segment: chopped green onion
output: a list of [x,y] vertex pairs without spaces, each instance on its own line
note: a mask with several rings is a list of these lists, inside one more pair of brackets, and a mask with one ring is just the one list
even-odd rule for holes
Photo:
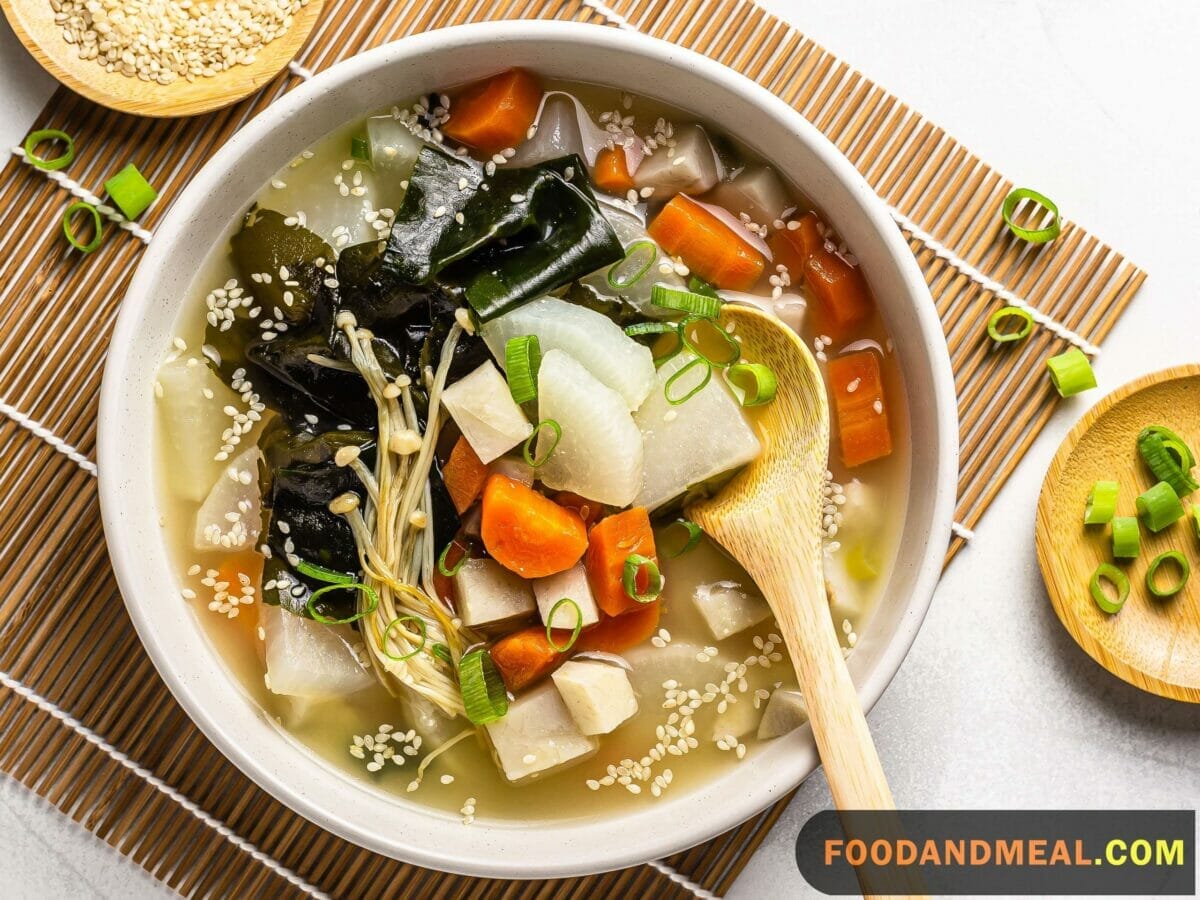
[[1200,504],[1192,504],[1191,509],[1193,520],[1193,525],[1196,536],[1200,539]]
[[1084,519],[1084,525],[1105,524],[1112,520],[1115,514],[1119,488],[1118,482],[1113,481],[1097,481],[1089,494],[1085,508]]
[[[427,622],[422,618],[415,615],[402,615],[395,619],[387,625],[380,640],[380,649],[388,658],[397,661],[405,661],[414,657],[424,649],[427,641]],[[391,653],[388,648],[389,636],[393,629],[401,626],[408,621],[417,622],[420,642],[413,650],[398,656]]]
[[[556,420],[552,419],[540,420],[525,441],[523,447],[523,456],[527,464],[534,468],[538,468],[546,463],[562,439],[562,428]],[[533,454],[534,450],[534,443],[542,429],[548,427],[554,432],[554,440],[544,453],[540,456],[535,458]]]
[[[1045,243],[1057,238],[1061,231],[1058,208],[1051,200],[1040,193],[1028,188],[1017,188],[1006,197],[1002,205],[1002,218],[1010,230],[1016,237],[1031,243]],[[1041,228],[1031,229],[1018,225],[1013,221],[1012,217],[1020,201],[1029,199],[1035,202],[1051,214],[1050,222]]]
[[765,405],[774,399],[777,388],[777,380],[773,371],[767,365],[756,363],[739,363],[729,367],[726,371],[727,380],[737,390],[742,407],[749,407]]
[[699,544],[703,536],[703,531],[699,525],[685,518],[678,518],[667,526],[667,528],[684,528],[687,533],[687,540],[677,551],[664,553],[667,558],[678,558],[694,550]]
[[[685,402],[705,388],[711,380],[712,374],[712,365],[705,359],[698,357],[687,363],[669,377],[664,385],[664,395],[670,405],[679,405]],[[704,374],[700,381],[682,397],[672,397],[672,387],[687,371],[698,366],[704,367]]]
[[634,337],[651,334],[678,333],[678,324],[670,322],[645,322],[635,323],[625,327],[624,331],[627,336]]
[[521,405],[537,398],[537,379],[541,361],[540,343],[536,335],[525,335],[510,338],[505,345],[505,367],[508,386],[514,401]]
[[[1009,306],[998,310],[989,317],[987,325],[987,333],[992,340],[998,343],[1006,343],[1020,341],[1027,337],[1031,332],[1034,324],[1032,316],[1028,310],[1018,307]],[[1011,319],[1019,320],[1020,324],[1013,330],[1002,330],[1002,323]]]
[[[1172,550],[1163,553],[1154,558],[1151,562],[1145,577],[1146,586],[1152,595],[1158,598],[1167,598],[1178,594],[1184,587],[1190,575],[1190,564],[1187,559],[1180,551]],[[1159,587],[1157,580],[1157,574],[1160,567],[1167,562],[1175,564],[1179,570],[1179,576],[1177,580],[1166,587]]]
[[703,279],[695,275],[691,275],[688,283],[688,287],[691,292],[719,299],[719,295],[715,287]]
[[[680,323],[679,332],[684,345],[696,355],[706,360],[714,367],[725,368],[737,363],[741,356],[741,346],[732,336],[711,319],[705,317],[693,315],[686,318]],[[722,359],[714,359],[698,347],[699,336],[695,342],[689,335],[689,329],[693,327],[701,328],[705,326],[722,339],[730,349],[730,354]]]
[[143,176],[134,164],[130,163],[104,183],[105,190],[127,220],[136,220],[157,199],[158,193]]
[[651,291],[651,302],[655,305],[663,308],[681,311],[689,315],[707,319],[715,318],[720,312],[723,304],[720,298],[673,287],[663,283],[655,283]]
[[611,266],[607,273],[606,279],[610,288],[617,290],[628,288],[642,279],[656,261],[658,253],[657,247],[651,240],[639,240],[626,247],[624,258]]
[[[91,204],[80,201],[72,204],[67,208],[63,215],[62,224],[65,236],[72,246],[84,253],[91,253],[99,247],[103,238],[103,224],[99,211]],[[74,233],[71,223],[74,213],[81,210],[86,211],[92,218],[94,233],[93,238],[86,244],[79,241]]]
[[1137,498],[1136,503],[1137,512],[1148,529],[1157,533],[1184,516],[1184,511],[1178,496],[1167,482],[1159,482]]
[[[350,624],[375,611],[379,604],[379,596],[373,588],[363,583],[353,582],[346,584],[330,584],[315,591],[310,595],[306,608],[311,618],[319,623],[333,625]],[[362,592],[368,599],[368,607],[348,617],[341,619],[328,618],[316,610],[315,603],[319,597],[327,593],[340,590],[353,590]]]
[[1137,440],[1138,450],[1144,462],[1156,479],[1170,484],[1175,493],[1181,497],[1186,496],[1200,487],[1191,475],[1189,469],[1184,469],[1180,463],[1184,450],[1190,457],[1191,451],[1184,444],[1181,451],[1177,446],[1174,452],[1168,450],[1162,434],[1150,428],[1141,430]]
[[1046,362],[1052,383],[1062,397],[1069,397],[1095,387],[1097,382],[1088,357],[1079,349],[1073,347],[1062,354],[1049,358]]
[[[1129,595],[1130,587],[1129,580],[1125,573],[1110,563],[1101,563],[1092,574],[1089,585],[1091,594],[1098,607],[1107,614],[1114,614],[1120,611]],[[1116,591],[1116,597],[1111,597],[1101,581],[1107,581]]]
[[1185,472],[1189,472],[1196,464],[1195,458],[1188,444],[1174,431],[1164,426],[1158,425],[1149,425],[1139,435],[1139,441],[1144,433],[1154,433],[1160,437],[1166,450],[1170,453],[1177,463]]
[[355,160],[366,163],[370,163],[372,159],[370,143],[366,138],[359,136],[354,136],[351,140],[351,145],[350,156]]
[[451,541],[442,551],[438,559],[437,566],[439,573],[446,577],[454,577],[468,560],[469,556],[469,552],[464,548],[462,554],[452,568],[447,568],[446,561],[450,550],[456,546],[456,541]]
[[1112,551],[1115,559],[1136,559],[1140,553],[1140,527],[1138,519],[1132,515],[1124,517],[1115,517],[1111,520],[1112,536]]
[[[583,613],[578,603],[570,598],[562,598],[553,605],[547,618],[546,633],[547,641],[551,648],[560,653],[567,653],[575,643],[583,627]],[[552,625],[558,608],[568,603],[576,611],[576,619],[570,639],[562,646],[556,644],[553,633],[554,629]]]
[[430,648],[431,654],[436,658],[450,664],[452,663],[452,658],[449,647],[445,644],[441,643],[433,643]]
[[302,560],[295,565],[296,570],[301,574],[318,581],[330,584],[347,585],[354,584],[356,580],[353,576]]
[[[73,161],[75,154],[75,145],[72,137],[63,131],[55,129],[42,129],[30,133],[26,138],[24,144],[25,157],[34,167],[46,171],[54,171],[64,168]],[[39,157],[36,153],[37,146],[44,141],[62,141],[65,145],[65,149],[58,156],[49,158]]]
[[[657,564],[653,559],[639,554],[630,554],[626,559],[623,571],[623,584],[626,595],[637,602],[644,604],[654,602],[662,592],[664,581]],[[638,590],[639,575],[643,570],[646,574],[647,586],[644,592]]]
[[460,689],[467,718],[475,725],[484,725],[502,718],[508,711],[508,699],[505,685],[487,649],[477,649],[466,654],[460,659],[458,672]]

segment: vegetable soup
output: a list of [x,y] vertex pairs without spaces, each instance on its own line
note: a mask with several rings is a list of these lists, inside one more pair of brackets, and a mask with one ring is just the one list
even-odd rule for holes
[[907,499],[908,437],[904,391],[891,345],[856,257],[787,177],[719,127],[660,102],[593,85],[551,83],[526,70],[510,70],[353,123],[326,137],[278,172],[202,264],[155,383],[159,423],[159,484],[182,593],[254,701],[305,747],[380,789],[463,817],[563,819],[627,810],[708,779],[803,724],[806,710],[769,609],[747,574],[686,517],[689,500],[718,489],[762,450],[757,412],[788,388],[718,323],[724,303],[749,303],[775,314],[809,342],[829,385],[834,427],[823,519],[831,618],[849,654],[890,572]]

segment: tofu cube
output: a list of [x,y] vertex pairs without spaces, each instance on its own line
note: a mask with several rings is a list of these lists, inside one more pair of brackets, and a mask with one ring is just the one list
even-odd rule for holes
[[559,667],[551,676],[579,730],[586,735],[608,734],[638,712],[638,703],[625,670],[618,666],[599,661],[571,660]]
[[770,607],[761,597],[747,593],[738,582],[724,580],[699,585],[692,596],[697,609],[707,624],[715,639],[719,641],[762,622],[771,615]]
[[533,428],[522,410],[512,398],[505,378],[491,361],[487,361],[469,374],[445,389],[442,395],[443,403],[482,463],[488,464],[527,438],[532,432]]
[[[533,588],[542,622],[555,628],[574,629],[579,619],[583,627],[599,622],[599,613],[588,582],[585,565],[581,562],[566,571],[534,580]],[[561,605],[554,613],[554,623],[548,620],[556,603],[567,597],[578,605],[581,616],[577,616],[575,610],[568,604]]]
[[770,696],[758,728],[757,737],[761,740],[767,740],[787,734],[804,724],[808,719],[807,709],[801,692],[793,689],[776,689]]
[[662,147],[642,161],[633,176],[638,188],[650,187],[655,189],[655,200],[669,200],[676,192],[697,195],[711,190],[724,174],[723,167],[704,129],[699,124],[689,124],[675,130],[675,146],[669,156],[668,148]]
[[558,690],[549,682],[523,695],[509,706],[507,714],[502,718],[485,726],[495,751],[495,756],[505,777],[512,782],[535,778],[546,773],[578,763],[594,753],[599,747],[598,739],[583,734],[577,726]]
[[472,559],[465,561],[453,578],[460,617],[465,625],[473,627],[506,621],[531,614],[536,608],[533,591],[529,583],[491,559]]

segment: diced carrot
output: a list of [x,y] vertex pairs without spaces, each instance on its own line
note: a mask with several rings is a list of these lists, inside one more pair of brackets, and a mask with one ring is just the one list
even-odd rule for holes
[[677,194],[664,207],[647,229],[650,236],[669,253],[680,257],[693,273],[720,288],[741,291],[750,290],[763,274],[766,260],[758,251],[715,215],[683,194]]
[[828,246],[821,232],[820,222],[815,213],[809,212],[798,220],[799,228],[792,230],[785,229],[775,233],[769,243],[777,262],[787,265],[794,283],[801,275],[815,298],[812,311],[812,327],[817,333],[841,342],[855,336],[855,330],[871,317],[874,305],[869,288],[860,268],[851,265],[839,254]]
[[[225,589],[231,598],[248,599],[248,604],[238,603],[236,615],[228,619],[229,627],[240,633],[240,637],[253,647],[253,652],[259,653],[261,642],[257,640],[258,608],[261,598],[261,586],[264,558],[254,551],[244,551],[225,557],[217,567],[216,583],[228,585]],[[246,585],[254,589],[248,596],[242,590]]]
[[634,186],[634,182],[628,170],[627,158],[623,148],[605,148],[597,154],[594,169],[594,180],[597,187],[614,195],[625,196]]
[[571,509],[577,512],[588,529],[595,525],[604,515],[604,505],[595,501],[589,500],[575,493],[567,491],[561,491],[553,495],[553,500],[561,506]]
[[481,494],[489,474],[487,466],[483,464],[471,446],[464,437],[459,437],[442,469],[443,481],[457,512],[461,515],[472,506]]
[[[543,678],[568,659],[568,655],[555,650],[548,641],[545,628],[541,626],[532,626],[503,637],[492,646],[490,654],[495,665],[509,691],[517,692]],[[559,638],[556,631],[556,640],[562,647],[570,637]]]
[[493,474],[488,478],[483,495],[481,535],[489,555],[502,565],[525,578],[545,577],[571,568],[583,555],[588,545],[587,530],[578,512],[563,507],[524,484],[501,474]]
[[498,153],[507,148],[514,148],[526,139],[528,130],[535,120],[542,96],[542,88],[534,75],[522,69],[514,68],[472,85],[454,95],[449,119],[442,127],[442,133],[468,146],[488,154]]
[[637,608],[619,616],[602,618],[600,622],[583,630],[572,649],[578,651],[588,650],[620,653],[649,639],[657,630],[661,611],[659,601],[646,604],[637,604]]
[[836,411],[843,462],[850,468],[890,455],[893,449],[879,359],[873,350],[863,350],[834,358],[828,365],[830,390]]
[[629,596],[625,590],[623,578],[626,559],[634,553],[657,561],[654,538],[647,511],[641,506],[606,517],[594,526],[589,533],[586,562],[589,583],[598,606],[610,616],[620,616],[645,606]]

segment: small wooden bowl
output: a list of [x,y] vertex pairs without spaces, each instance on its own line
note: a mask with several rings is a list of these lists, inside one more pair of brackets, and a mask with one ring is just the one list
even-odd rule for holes
[[196,115],[229,105],[253,93],[276,76],[291,60],[308,37],[320,14],[324,0],[312,0],[296,14],[288,31],[260,49],[253,64],[235,66],[211,77],[203,77],[191,82],[180,78],[168,86],[108,72],[94,60],[83,60],[78,57],[75,46],[66,42],[48,0],[0,0],[0,6],[17,36],[38,62],[61,83],[98,104],[132,114],[155,117],[178,117]]
[[[1090,410],[1065,439],[1048,470],[1039,501],[1036,528],[1037,555],[1055,613],[1081,648],[1107,670],[1140,689],[1169,698],[1200,704],[1200,547],[1190,515],[1155,535],[1143,528],[1140,558],[1119,564],[1131,582],[1130,596],[1121,611],[1113,616],[1102,612],[1092,599],[1087,582],[1100,562],[1112,562],[1110,526],[1082,526],[1083,512],[1091,488],[1098,479],[1120,482],[1117,515],[1135,515],[1135,498],[1155,481],[1138,456],[1136,437],[1145,425],[1162,424],[1175,430],[1194,447],[1200,446],[1200,365],[1188,365],[1145,376],[1115,391]],[[1185,588],[1173,598],[1157,599],[1146,590],[1145,577],[1151,559],[1166,550],[1179,550],[1189,559],[1193,572]],[[1200,503],[1200,492],[1187,499]]]

